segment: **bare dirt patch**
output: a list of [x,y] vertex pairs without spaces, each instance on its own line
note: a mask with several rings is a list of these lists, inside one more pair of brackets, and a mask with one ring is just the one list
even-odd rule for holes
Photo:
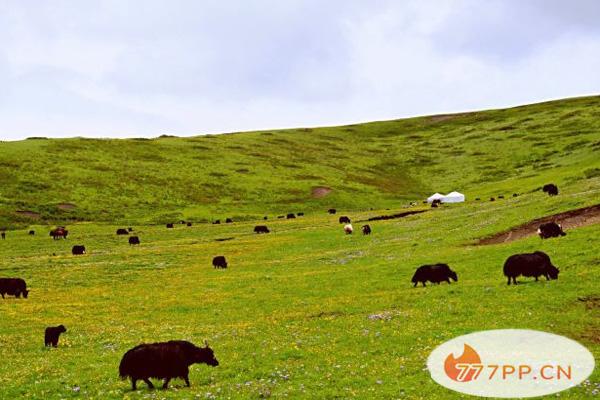
[[328,187],[321,186],[317,187],[313,187],[311,191],[311,194],[313,198],[322,198],[326,196],[332,192],[333,190]]
[[486,238],[480,239],[477,244],[482,245],[496,244],[509,242],[531,236],[536,235],[538,228],[541,224],[554,221],[561,224],[564,230],[572,228],[600,223],[600,204],[592,206],[578,209],[556,214],[533,220],[525,224],[518,226],[507,231],[501,232]]
[[[367,221],[371,221],[386,220],[400,218],[405,217],[411,215],[422,213],[427,211],[429,210],[414,210],[412,211],[408,211],[400,213],[389,215],[385,215],[368,218]],[[361,222],[363,221],[358,221]]]
[[68,210],[75,209],[77,206],[75,204],[69,203],[59,203],[58,205],[57,203],[57,208],[63,210]]
[[40,213],[29,210],[18,210],[15,212],[19,215],[28,217],[34,219],[38,219],[42,216],[41,215]]

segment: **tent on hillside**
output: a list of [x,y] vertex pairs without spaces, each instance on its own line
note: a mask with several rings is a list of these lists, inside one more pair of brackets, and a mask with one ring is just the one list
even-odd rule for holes
[[443,201],[444,195],[443,195],[439,193],[436,193],[427,198],[427,202],[430,203],[432,203],[434,199],[435,200],[439,199]]
[[465,198],[464,194],[454,191],[444,196],[441,200],[444,203],[453,203],[464,202]]

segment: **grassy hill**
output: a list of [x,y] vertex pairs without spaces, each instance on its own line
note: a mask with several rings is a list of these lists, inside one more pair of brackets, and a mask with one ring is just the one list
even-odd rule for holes
[[[508,109],[387,121],[337,127],[253,132],[183,138],[164,137],[152,140],[39,139],[0,143],[0,226],[12,227],[35,223],[66,223],[74,221],[141,223],[160,223],[180,219],[203,221],[231,216],[241,220],[288,212],[319,210],[332,207],[349,210],[396,207],[408,200],[421,199],[434,191],[462,191],[470,198],[531,191],[549,180],[563,187],[600,175],[600,97],[586,97],[538,104]],[[315,196],[314,189],[321,187],[332,189],[325,197]]]

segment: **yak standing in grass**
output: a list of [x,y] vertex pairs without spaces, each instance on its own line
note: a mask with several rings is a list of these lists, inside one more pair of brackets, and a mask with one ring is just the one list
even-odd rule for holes
[[116,235],[128,235],[129,233],[129,231],[127,229],[123,228],[119,228],[118,230],[117,228]]
[[86,250],[84,245],[74,245],[72,248],[72,254],[75,255],[81,255],[86,254]]
[[412,278],[412,282],[415,288],[420,281],[425,288],[427,281],[434,283],[440,284],[440,282],[445,281],[450,285],[450,278],[456,282],[458,281],[457,273],[453,272],[447,264],[437,263],[439,264],[428,265],[424,265],[418,268],[415,272]]
[[332,208],[328,210],[328,213],[334,215],[332,214],[336,214],[337,210],[333,208]]
[[554,222],[550,222],[542,224],[538,229],[537,232],[541,239],[545,239],[555,237],[566,236],[566,233],[562,229],[561,225]]
[[353,232],[353,226],[350,224],[346,224],[344,227],[344,232],[347,234],[352,234]]
[[342,223],[350,224],[351,222],[350,218],[346,216],[342,216],[340,218],[339,216],[339,221],[340,225]]
[[35,235],[35,231],[33,230],[31,230],[27,233],[32,236]]
[[174,227],[174,224],[172,223],[167,223],[166,226],[166,228],[171,229],[175,228]]
[[65,332],[67,331],[64,325],[60,324],[62,325],[60,325],[56,327],[47,327],[45,330],[44,340],[46,348],[47,347],[51,346],[53,347],[57,347],[58,342],[60,334]]
[[287,219],[294,219],[296,218],[295,214],[291,213],[288,213],[286,216]]
[[547,280],[557,279],[560,271],[552,264],[549,256],[543,252],[537,251],[533,253],[516,254],[509,257],[505,262],[503,270],[504,274],[508,279],[507,285],[510,285],[512,279],[513,284],[517,285],[516,277],[522,275],[526,277],[535,277],[536,282],[540,276],[545,276]]
[[67,231],[65,227],[58,227],[58,228],[51,230],[49,236],[53,237],[54,240],[57,240],[61,238],[66,239],[68,235],[68,229]]
[[260,234],[263,233],[270,233],[270,232],[267,226],[263,225],[258,225],[254,227],[254,233]]
[[19,299],[22,294],[23,298],[27,298],[29,291],[26,287],[26,283],[23,279],[19,278],[0,278],[0,294],[4,300],[6,294],[14,296]]
[[371,227],[369,225],[365,225],[361,227],[363,235],[370,235],[371,233]]
[[178,340],[166,342],[138,345],[125,353],[119,365],[119,374],[122,379],[130,378],[133,390],[137,389],[136,382],[142,380],[151,388],[155,388],[149,378],[163,379],[163,389],[167,389],[170,380],[174,378],[182,378],[185,382],[186,386],[190,387],[189,376],[189,368],[191,364],[204,363],[214,367],[220,365],[213,352],[206,342],[203,348],[197,347],[192,342]]
[[550,196],[553,196],[558,195],[559,191],[558,192],[558,187],[554,184],[547,184],[543,186],[542,191],[546,193]]
[[226,218],[225,222],[228,223],[233,223],[233,219],[231,218]]
[[228,264],[225,257],[223,256],[217,256],[213,258],[212,263],[213,267],[215,268],[219,268],[224,269],[228,267]]
[[130,236],[128,239],[128,243],[131,245],[139,245],[140,243],[139,237],[137,236]]

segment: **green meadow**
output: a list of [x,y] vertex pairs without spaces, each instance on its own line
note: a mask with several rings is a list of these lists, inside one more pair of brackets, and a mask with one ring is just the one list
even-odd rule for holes
[[[24,277],[31,291],[28,299],[0,298],[0,399],[238,399],[283,398],[332,399],[451,399],[468,398],[433,383],[425,366],[429,353],[440,344],[459,335],[486,329],[519,328],[546,331],[576,339],[600,359],[600,224],[570,229],[565,237],[543,240],[536,236],[498,245],[478,246],[476,240],[540,217],[600,203],[600,97],[588,97],[500,110],[335,127],[145,140],[37,139],[0,143],[0,221],[6,229],[6,240],[0,242],[0,277]],[[174,379],[169,390],[148,390],[143,382],[135,393],[118,376],[118,364],[125,351],[139,343],[183,338],[199,345],[207,339],[220,363],[219,367],[191,366],[191,389]],[[546,252],[561,272],[558,280],[519,278],[519,286],[507,286],[501,268],[508,255],[539,250]],[[458,283],[412,288],[411,277],[418,265],[445,262],[458,273]],[[420,200],[435,191],[446,193],[455,189],[466,194],[467,202],[430,210]],[[587,382],[557,395],[563,399],[593,398],[600,389],[600,373],[597,368]],[[358,230],[366,218],[418,209],[428,211],[398,219],[369,222],[374,233],[364,237]],[[43,328],[62,323],[68,328],[56,349],[43,348]],[[142,244],[130,247],[126,237],[114,235],[117,228],[132,226]],[[54,224],[67,224],[69,239],[53,241],[47,233]],[[356,233],[346,236],[337,218],[342,214],[351,217]],[[550,181],[559,185],[560,195],[551,198],[537,189]],[[230,268],[215,271],[210,262],[215,255],[226,255]],[[256,224],[266,224],[272,233],[258,236],[251,231]],[[276,215],[302,211],[307,215],[292,220],[278,219]],[[171,230],[163,224],[181,219],[194,221],[193,227],[177,224]],[[73,244],[85,244],[87,255],[71,256]],[[233,216],[235,223],[214,225],[208,221]],[[312,195],[319,186],[332,189],[324,198]],[[505,199],[489,202],[489,196],[505,195]],[[329,207],[338,208],[338,215],[327,215]]]

